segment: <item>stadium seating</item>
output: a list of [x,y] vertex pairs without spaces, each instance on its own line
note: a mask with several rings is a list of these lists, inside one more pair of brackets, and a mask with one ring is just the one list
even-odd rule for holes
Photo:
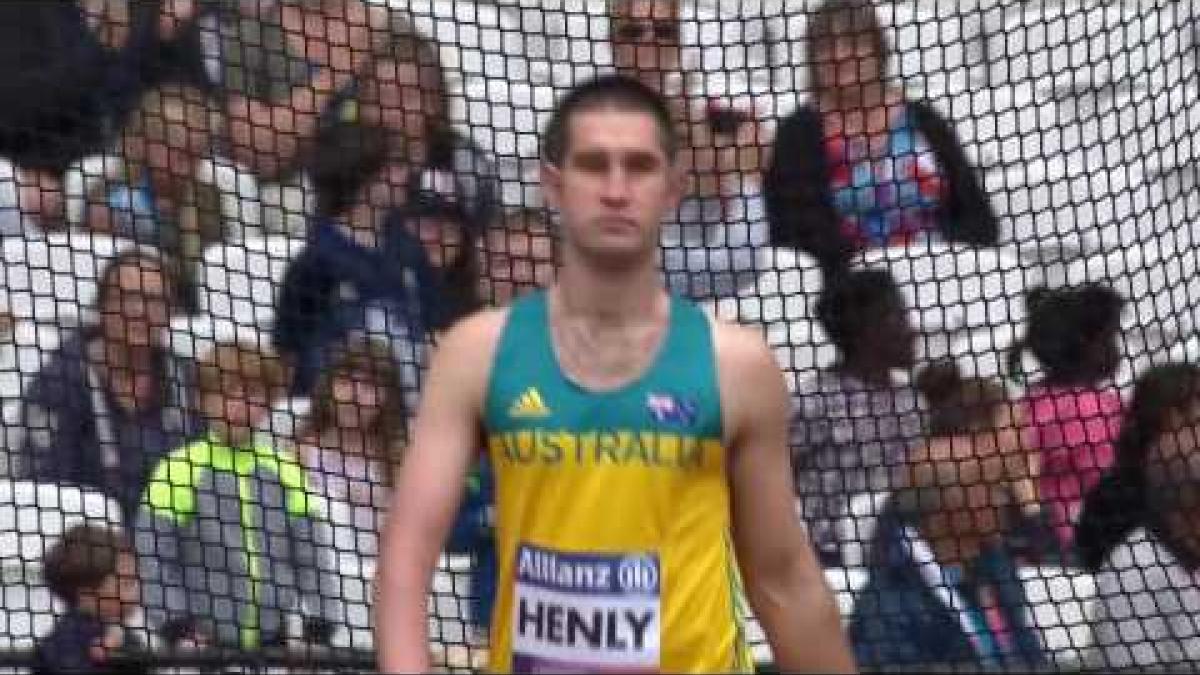
[[268,328],[273,320],[278,291],[289,262],[302,250],[306,242],[302,239],[285,236],[250,237],[239,242],[212,246],[205,251],[197,277],[199,289],[199,311],[218,321],[230,321],[238,325]]
[[1124,316],[1123,331],[1153,345],[1158,336],[1180,337],[1197,329],[1196,308],[1200,301],[1200,279],[1195,275],[1198,268],[1197,249],[1191,246],[1171,251],[1157,250],[1148,245],[1101,253],[1078,261],[1067,269],[1067,283],[1101,282],[1111,285],[1130,302]]
[[21,237],[0,238],[0,312],[10,314],[14,319],[67,326],[76,324],[85,319],[86,312],[94,303],[97,281],[103,270],[105,261],[132,246],[131,242],[103,235],[72,231],[48,235],[43,239],[29,239]]
[[928,244],[909,247],[879,249],[865,252],[856,263],[858,267],[888,270],[904,292],[913,316],[913,324],[923,333],[951,332],[965,328],[981,328],[1020,323],[1024,318],[1022,296],[1026,287],[1037,283],[1036,274],[1024,267],[1013,252],[996,249],[977,249],[958,245]]

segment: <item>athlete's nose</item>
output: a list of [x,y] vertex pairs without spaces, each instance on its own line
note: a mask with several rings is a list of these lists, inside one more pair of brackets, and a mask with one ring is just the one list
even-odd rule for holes
[[606,173],[602,189],[602,196],[605,202],[614,206],[622,206],[629,202],[631,191],[629,173],[618,164]]

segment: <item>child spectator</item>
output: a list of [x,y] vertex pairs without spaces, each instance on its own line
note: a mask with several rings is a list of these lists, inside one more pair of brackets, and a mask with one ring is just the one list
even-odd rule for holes
[[1200,536],[1200,431],[1196,426],[1200,411],[1200,368],[1194,365],[1174,364],[1153,367],[1138,379],[1123,421],[1114,465],[1087,496],[1075,539],[1083,565],[1096,574],[1096,599],[1089,613],[1094,640],[1083,661],[1086,668],[1108,671],[1162,667],[1190,669],[1200,660],[1200,629],[1195,618],[1200,611]]
[[334,352],[331,366],[320,376],[315,389],[312,414],[299,436],[297,456],[305,467],[313,490],[327,501],[341,580],[341,592],[351,631],[369,631],[372,598],[370,569],[379,552],[378,539],[386,512],[393,475],[398,468],[405,448],[408,413],[398,366],[386,345],[362,338],[350,338]]
[[285,618],[296,611],[305,617],[305,640],[328,641],[341,610],[322,508],[306,482],[303,468],[291,453],[253,443],[253,431],[263,421],[273,396],[282,392],[287,375],[275,356],[241,343],[220,343],[203,356],[199,364],[198,397],[209,427],[208,435],[177,450],[161,461],[150,479],[134,536],[145,592],[143,597],[149,627],[171,642],[187,640],[248,649],[284,643],[287,638]]
[[485,302],[498,306],[505,306],[525,292],[546,287],[553,281],[556,270],[554,232],[549,213],[541,209],[524,207],[511,210],[480,239],[479,298]]
[[826,285],[815,311],[841,358],[832,368],[820,370],[800,383],[794,396],[791,441],[793,465],[801,510],[813,541],[826,565],[841,565],[842,547],[836,525],[849,511],[850,504],[856,496],[892,491],[892,472],[906,459],[908,448],[921,439],[921,415],[919,397],[914,387],[897,377],[894,371],[910,369],[914,363],[914,332],[909,324],[904,298],[889,273],[873,270],[850,272]]
[[1069,550],[1083,497],[1113,461],[1113,442],[1118,434],[1121,404],[1117,390],[1108,383],[1118,368],[1120,356],[1117,341],[1124,300],[1112,289],[1096,283],[1061,289],[1034,288],[1027,293],[1028,324],[1025,337],[1010,352],[1010,371],[1018,370],[1021,355],[1028,350],[1038,361],[1044,377],[1029,389],[1025,398],[1026,444],[1039,454],[1040,476],[1039,493],[1046,504],[1064,550]]
[[182,259],[190,268],[199,258],[204,246],[221,240],[225,234],[220,193],[213,184],[198,179],[197,170],[199,161],[212,151],[213,139],[223,123],[210,98],[199,89],[181,85],[166,85],[144,95],[131,117],[118,146],[125,161],[116,178],[99,184],[88,197],[86,224],[92,230],[109,232],[160,248]]
[[859,665],[885,668],[934,664],[996,666],[1015,658],[1027,668],[1042,661],[1041,645],[1026,621],[1027,598],[1013,562],[1000,541],[1020,517],[1040,518],[1030,466],[1007,393],[1000,382],[975,378],[962,379],[954,363],[937,363],[923,370],[917,381],[929,407],[929,440],[915,449],[900,472],[900,486],[877,524],[870,559],[870,579],[858,597],[850,630]]
[[58,619],[52,632],[39,641],[35,652],[33,673],[49,673],[113,672],[111,664],[107,663],[112,651],[121,648],[124,642],[122,623],[138,605],[139,590],[134,556],[126,537],[112,529],[83,525],[69,529],[46,556],[43,563],[43,576],[50,591],[67,605],[67,612]]
[[[385,345],[359,337],[352,337],[334,353],[331,366],[321,376],[315,389],[313,414],[300,436],[297,455],[306,469],[313,489],[330,501],[349,505],[354,512],[353,525],[359,533],[375,533],[381,530],[380,518],[388,505],[388,491],[393,473],[399,465],[406,440],[405,431],[408,416],[399,370]],[[378,553],[373,544],[366,549],[360,544],[355,551],[360,555],[374,556]]]

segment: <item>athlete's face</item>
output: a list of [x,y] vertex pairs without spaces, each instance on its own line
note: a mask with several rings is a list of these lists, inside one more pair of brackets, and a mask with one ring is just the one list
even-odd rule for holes
[[612,109],[599,109],[574,114],[568,123],[566,150],[561,166],[543,163],[542,181],[546,202],[561,213],[564,251],[617,262],[639,257],[656,255],[662,218],[677,206],[682,192],[682,182],[679,172],[668,156],[655,118],[651,114]]

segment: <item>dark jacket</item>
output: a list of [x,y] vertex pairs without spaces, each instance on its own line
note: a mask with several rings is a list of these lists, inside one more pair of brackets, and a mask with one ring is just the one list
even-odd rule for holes
[[[844,268],[855,251],[840,229],[841,219],[834,205],[824,142],[824,122],[815,105],[805,104],[780,123],[764,184],[771,245],[805,251],[816,258],[827,273]],[[998,238],[998,224],[996,216],[979,179],[965,154],[953,128],[928,102],[907,102],[907,111],[916,129],[930,146],[948,185],[938,216],[938,229],[945,240],[981,246],[994,246]]]
[[137,94],[137,75],[124,69],[127,63],[121,55],[106,48],[87,24],[81,2],[1,2],[0,7],[0,101],[0,154],[21,166],[61,172],[73,161],[103,149],[119,125],[119,116]]
[[[1014,563],[1003,549],[995,547],[984,552],[965,574],[970,577],[957,584],[950,576],[951,570],[926,561],[913,551],[915,529],[894,505],[889,505],[877,522],[869,566],[869,581],[858,593],[853,617],[848,630],[857,662],[864,667],[962,666],[975,667],[1015,666],[1029,668],[1045,662],[1040,641],[1030,627],[1025,613],[1029,605]],[[981,653],[964,628],[959,615],[946,603],[943,588],[957,593],[959,599],[979,611],[978,589],[982,583],[990,586],[995,593],[997,604],[1007,623],[1011,645],[993,654]],[[937,586],[931,583],[930,576],[939,578]]]
[[[296,359],[293,393],[300,395],[310,392],[324,361],[323,351],[352,331],[363,329],[367,308],[385,308],[389,316],[389,336],[411,344],[399,344],[405,365],[420,366],[421,347],[431,332],[440,330],[479,307],[474,272],[474,240],[495,217],[498,201],[495,167],[482,152],[460,133],[444,133],[436,137],[429,164],[415,176],[406,205],[391,212],[384,226],[383,244],[376,249],[364,248],[345,235],[332,218],[318,218],[310,230],[310,243],[286,271],[277,306],[273,337],[275,349]],[[405,219],[433,215],[453,217],[465,224],[467,231],[459,264],[452,269],[434,270],[419,240],[408,232]],[[448,195],[425,186],[449,175],[454,186]]]
[[438,307],[434,272],[418,241],[399,224],[389,225],[383,245],[378,249],[367,249],[347,237],[333,220],[319,220],[312,228],[307,246],[287,268],[280,292],[272,335],[276,350],[292,358],[294,366],[293,392],[302,395],[312,390],[327,358],[326,350],[353,331],[365,329],[368,307],[383,307],[415,343],[422,342],[434,318],[426,314]]
[[497,589],[498,577],[498,562],[491,514],[494,507],[494,476],[488,460],[484,458],[480,460],[469,478],[464,500],[447,539],[446,550],[451,553],[472,556],[470,583],[471,594],[468,621],[470,625],[484,629],[490,628]]
[[[149,473],[157,461],[204,427],[190,399],[193,371],[189,365],[163,352],[160,366],[164,382],[160,404],[133,416],[122,411],[108,392],[98,389],[95,377],[89,373],[88,343],[97,335],[89,328],[68,337],[39,372],[24,397],[14,473],[18,479],[63,483],[98,489],[117,500],[126,518],[134,516]],[[111,467],[105,460],[105,448],[115,441],[116,465]]]
[[94,662],[90,653],[92,646],[100,641],[106,630],[104,624],[96,617],[71,608],[57,620],[53,629],[48,635],[39,640],[35,650],[32,671],[35,675],[66,673],[136,673],[147,672],[144,668],[134,665],[116,667],[112,664]]

